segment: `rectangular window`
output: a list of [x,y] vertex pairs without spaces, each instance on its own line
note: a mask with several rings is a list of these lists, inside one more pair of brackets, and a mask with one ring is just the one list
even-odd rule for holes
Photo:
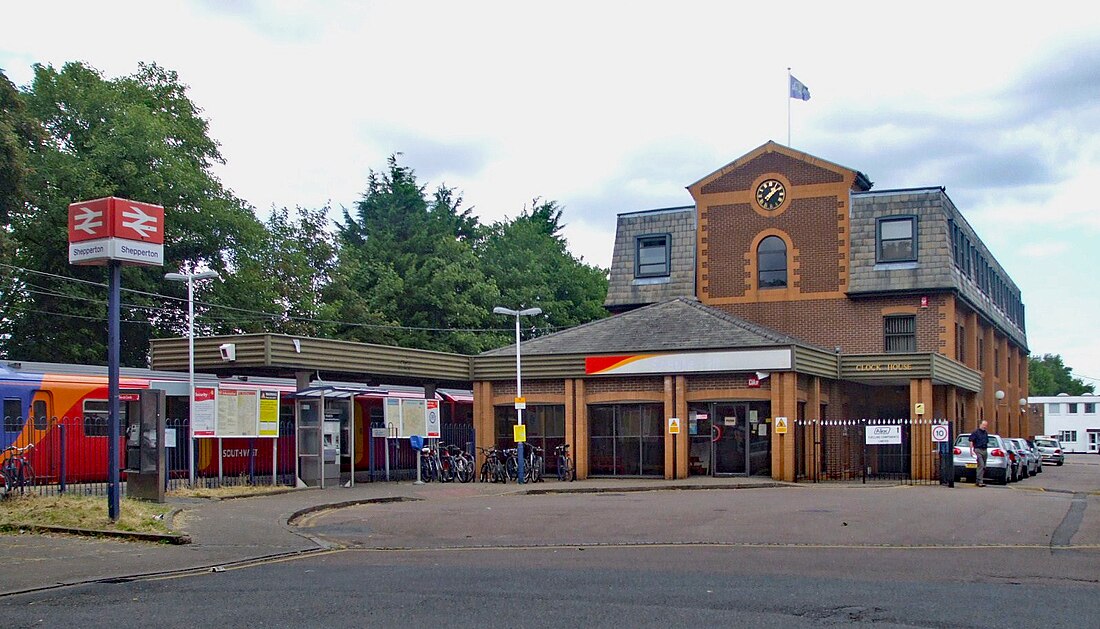
[[20,433],[22,430],[23,422],[21,401],[18,399],[5,399],[3,409],[4,416],[3,421],[3,428],[5,432],[12,433]]
[[1047,414],[1056,415],[1061,413],[1061,403],[1048,403],[1047,408]]
[[1070,414],[1077,414],[1078,412],[1078,404],[1076,403],[1068,403],[1068,408],[1067,413]]
[[[85,436],[107,437],[108,433],[108,402],[104,400],[85,400],[83,404],[84,415],[83,419]],[[120,430],[126,425],[128,417],[128,404],[120,403],[119,408],[119,418]]]
[[999,347],[994,346],[994,364],[993,366],[994,370],[994,377],[1000,377],[1000,354]]
[[888,316],[884,318],[885,344],[885,352],[890,353],[907,353],[916,351],[915,315],[905,315],[903,316]]
[[961,363],[965,364],[966,358],[966,341],[965,326],[956,323],[956,360]]
[[977,367],[978,371],[984,371],[985,365],[984,342],[984,338],[980,337],[977,340],[977,359],[978,365]]
[[1095,403],[1084,403],[1084,414],[1095,414],[1096,410],[1096,406]]
[[1077,431],[1073,431],[1061,431],[1059,441],[1064,442],[1077,442]]
[[635,278],[670,276],[670,234],[639,236],[636,241],[636,263]]
[[48,420],[47,405],[45,400],[35,400],[32,405],[32,419],[35,430],[46,430],[48,427]]
[[909,216],[897,218],[884,218],[878,219],[877,228],[877,262],[897,262],[916,261],[916,217]]

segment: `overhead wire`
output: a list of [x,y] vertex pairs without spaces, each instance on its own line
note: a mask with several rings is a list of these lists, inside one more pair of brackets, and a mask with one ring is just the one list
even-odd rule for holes
[[[218,316],[207,313],[203,315],[203,319],[230,323],[243,320],[282,322],[290,321],[370,329],[421,332],[471,333],[508,333],[513,328],[447,328],[420,326],[409,326],[355,322],[288,315],[284,313],[274,313],[196,300],[193,305],[212,309],[216,309],[252,315],[251,318]],[[3,268],[106,289],[108,284],[0,263],[0,268]],[[27,290],[28,293],[36,293],[104,305],[106,301],[85,297],[52,292],[47,288],[22,280],[25,284],[39,290]],[[179,297],[120,287],[123,292],[159,299],[186,303],[188,299]],[[129,310],[138,310],[167,312],[175,310],[161,306],[130,304],[124,304]],[[544,332],[560,330],[557,325],[537,328]],[[61,316],[67,316],[62,313],[52,313]],[[94,317],[78,317],[95,320]],[[105,316],[99,320],[107,320]]]

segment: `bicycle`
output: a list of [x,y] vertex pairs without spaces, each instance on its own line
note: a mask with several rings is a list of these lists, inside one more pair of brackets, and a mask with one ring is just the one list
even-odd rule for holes
[[480,469],[480,482],[506,483],[508,479],[507,473],[503,459],[503,453],[497,447],[483,448],[479,447],[478,450],[486,457]]
[[23,447],[9,446],[3,450],[2,454],[12,453],[0,467],[0,475],[3,481],[2,493],[0,497],[6,498],[17,490],[21,496],[35,485],[35,476],[33,466],[25,457],[25,453],[33,449],[35,444],[29,444]]
[[555,454],[557,458],[557,476],[559,481],[565,481],[567,480],[571,482],[575,480],[575,471],[572,460],[568,453],[569,444],[561,444],[555,447]]

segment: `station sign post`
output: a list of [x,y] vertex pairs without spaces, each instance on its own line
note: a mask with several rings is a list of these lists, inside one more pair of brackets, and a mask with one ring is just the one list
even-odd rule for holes
[[162,206],[113,197],[71,203],[68,210],[69,262],[76,265],[106,265],[108,269],[108,436],[108,514],[111,522],[119,519],[120,490],[119,481],[119,358],[120,295],[121,265],[163,266],[164,210]]

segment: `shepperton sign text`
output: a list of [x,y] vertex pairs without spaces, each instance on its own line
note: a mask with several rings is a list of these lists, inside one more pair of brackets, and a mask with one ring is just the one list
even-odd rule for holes
[[113,197],[73,203],[68,207],[69,263],[83,265],[98,265],[114,260],[133,265],[163,266],[164,218],[164,208],[161,206]]

